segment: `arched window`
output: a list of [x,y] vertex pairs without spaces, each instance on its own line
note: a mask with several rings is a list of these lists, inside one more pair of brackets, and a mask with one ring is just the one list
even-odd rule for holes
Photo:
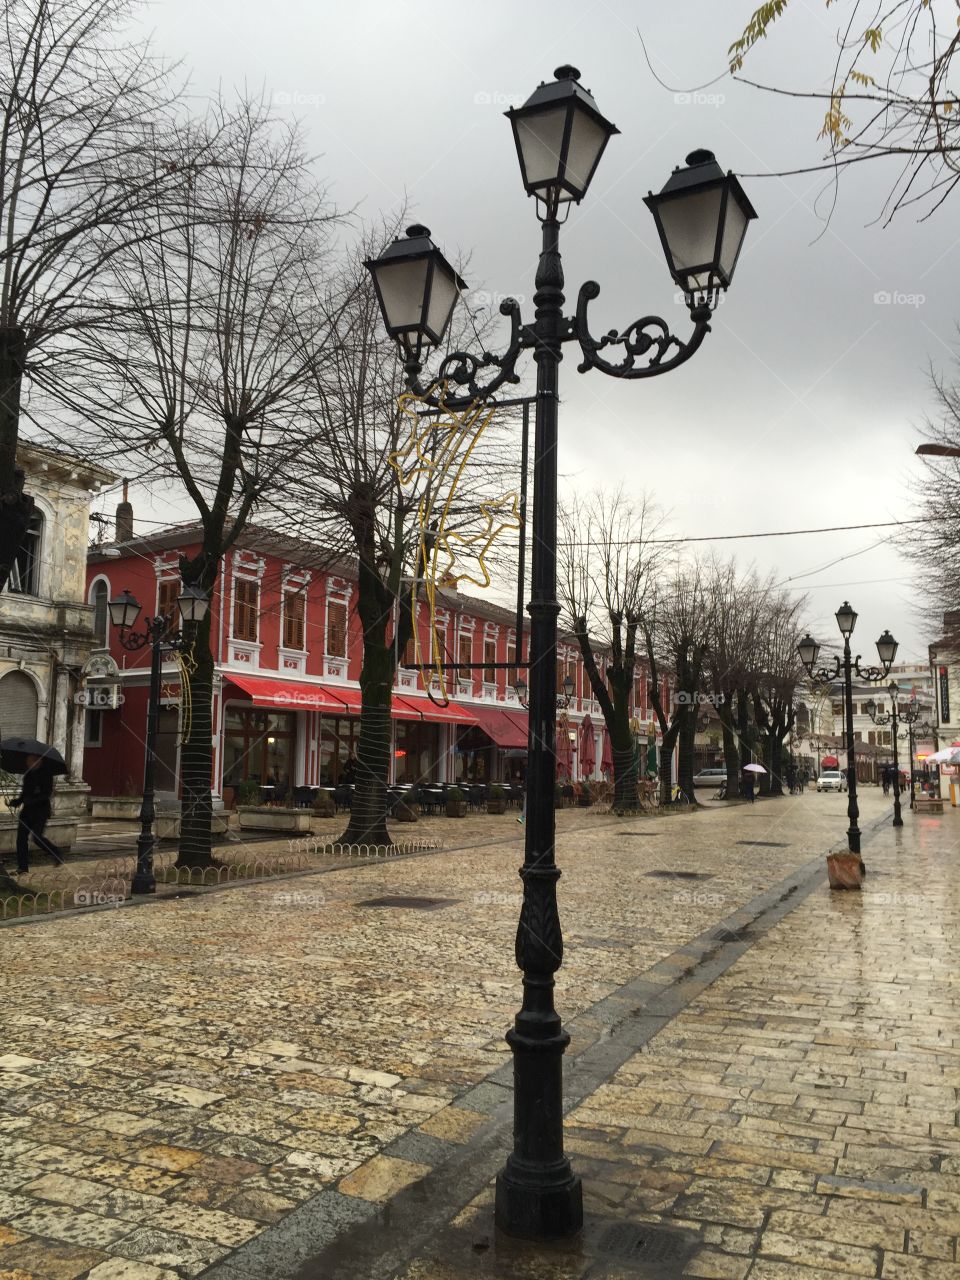
[[108,647],[108,625],[109,615],[108,610],[109,590],[107,582],[101,578],[93,584],[90,594],[90,602],[94,607],[93,629],[96,647],[104,648]]
[[8,592],[35,596],[39,594],[41,551],[43,527],[43,516],[40,511],[35,509],[32,515],[23,541],[16,554],[8,582]]
[[36,687],[32,679],[21,671],[11,671],[0,678],[0,723],[4,737],[20,736],[33,738],[37,736],[38,722],[38,697]]

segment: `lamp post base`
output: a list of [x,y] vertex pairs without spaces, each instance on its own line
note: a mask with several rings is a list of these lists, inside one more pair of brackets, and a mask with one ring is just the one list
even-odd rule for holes
[[582,1187],[580,1177],[573,1174],[569,1161],[565,1158],[553,1166],[524,1167],[511,1155],[496,1181],[495,1219],[497,1227],[506,1234],[516,1238],[542,1240],[568,1238],[581,1232],[583,1221]]

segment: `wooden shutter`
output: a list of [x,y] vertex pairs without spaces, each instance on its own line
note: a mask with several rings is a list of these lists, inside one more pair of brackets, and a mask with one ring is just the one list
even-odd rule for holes
[[[485,639],[484,644],[484,663],[489,664],[496,662],[496,641],[492,639]],[[488,683],[496,683],[496,667],[488,665],[484,669],[484,680]]]
[[304,649],[304,596],[301,590],[284,592],[284,628],[283,643],[285,648],[300,650]]
[[175,628],[177,623],[179,613],[177,600],[181,592],[181,583],[179,578],[160,580],[158,592],[158,615],[166,620],[168,630]]
[[255,580],[237,577],[234,586],[234,639],[252,642],[257,640],[259,585]]
[[327,600],[327,655],[335,657],[346,657],[347,625],[347,607],[345,603]]

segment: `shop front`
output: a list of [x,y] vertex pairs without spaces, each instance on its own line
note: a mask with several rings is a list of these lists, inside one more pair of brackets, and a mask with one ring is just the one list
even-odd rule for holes
[[294,783],[294,765],[297,734],[295,713],[268,710],[228,703],[225,708],[223,738],[223,785],[235,788],[241,783],[253,782],[285,794]]
[[[243,781],[277,789],[273,794],[286,795],[296,786],[333,786],[354,781],[359,747],[361,696],[357,687],[286,681],[266,676],[230,675],[224,675],[225,693],[222,727],[222,775],[224,788],[235,788]],[[452,703],[441,704],[423,696],[392,697],[389,781],[403,783],[450,781],[456,775],[448,754],[460,726],[474,722],[472,711]]]
[[479,705],[470,709],[476,723],[459,730],[456,744],[457,778],[465,783],[484,783],[493,781],[522,782],[525,776],[527,739],[526,714],[519,711]]

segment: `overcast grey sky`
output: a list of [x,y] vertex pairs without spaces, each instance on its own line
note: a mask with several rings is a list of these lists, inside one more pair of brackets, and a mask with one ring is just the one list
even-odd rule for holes
[[[470,254],[470,286],[523,299],[528,315],[540,235],[532,203],[524,195],[505,111],[566,61],[579,67],[600,108],[618,126],[584,203],[572,212],[561,238],[570,304],[584,278],[596,278],[603,292],[593,305],[595,333],[659,312],[685,334],[687,327],[642,198],[696,147],[712,148],[722,166],[748,176],[817,163],[822,106],[772,97],[724,79],[695,95],[675,94],[723,73],[726,51],[757,2],[656,4],[606,0],[418,4],[403,0],[273,0],[268,6],[241,0],[155,0],[147,15],[159,49],[186,60],[197,93],[243,85],[268,91],[280,110],[302,117],[335,200],[373,219],[408,202],[449,255]],[[561,471],[580,490],[622,479],[633,490],[649,489],[671,514],[671,532],[694,536],[875,522],[912,515],[906,484],[914,468],[914,428],[931,404],[925,367],[950,363],[960,258],[958,203],[921,225],[907,212],[885,230],[875,221],[896,172],[882,161],[845,174],[829,225],[823,220],[833,201],[822,176],[742,178],[760,218],[751,225],[734,283],[703,349],[684,368],[661,378],[624,385],[598,372],[580,376],[571,347],[562,367]],[[929,636],[918,623],[911,568],[885,541],[885,529],[721,544],[810,594],[810,619],[822,641],[836,638],[833,612],[845,596],[860,610],[859,647],[873,657],[873,638],[890,626],[905,657],[924,657]],[[795,0],[781,26],[751,57],[753,76],[803,89],[829,86],[835,14],[820,0]],[[663,88],[645,65],[638,28],[644,39]],[[166,518],[159,500],[152,512],[140,500],[138,515]],[[910,300],[877,302],[877,294],[909,296]]]

